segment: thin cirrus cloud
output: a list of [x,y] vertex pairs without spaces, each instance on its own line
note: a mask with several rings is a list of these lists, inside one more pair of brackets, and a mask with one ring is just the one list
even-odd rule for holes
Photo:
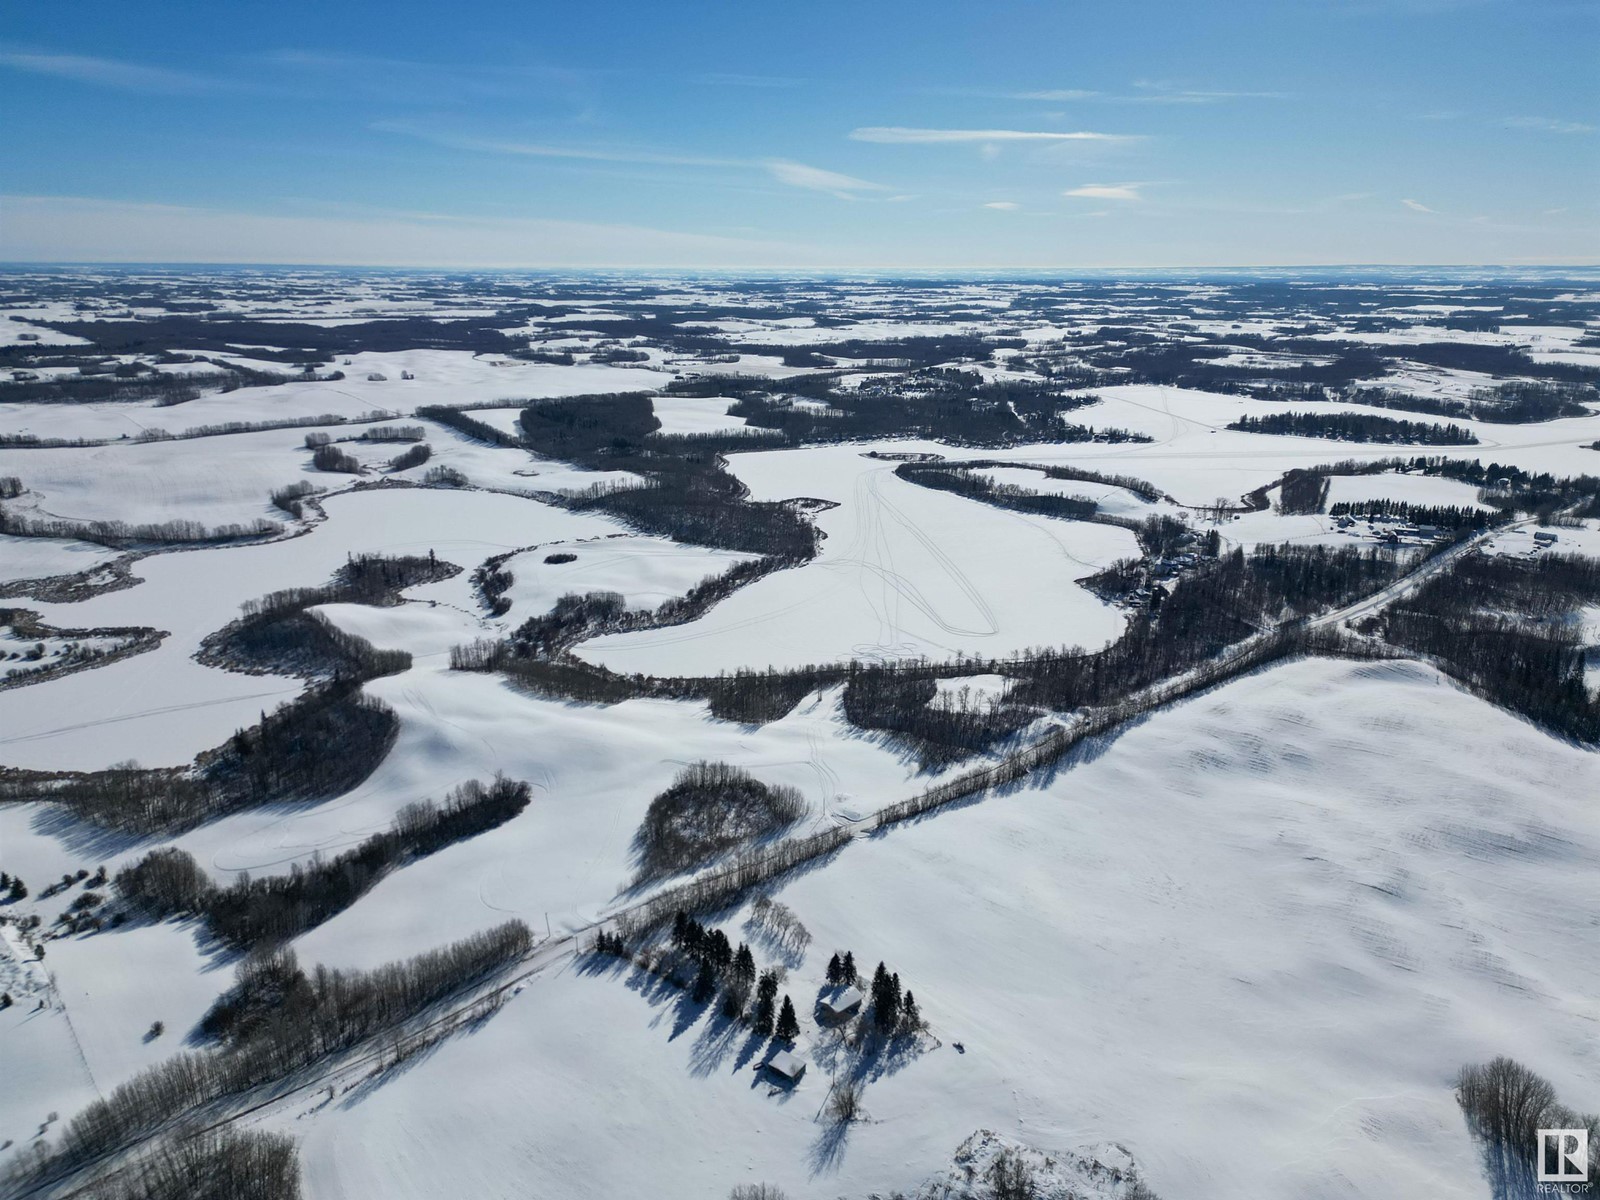
[[1111,143],[1135,140],[1137,136],[1096,132],[1059,132],[1005,129],[946,129],[892,126],[856,127],[849,136],[852,140],[884,144],[928,144],[1081,141]]
[[183,94],[220,90],[228,86],[224,81],[196,74],[149,67],[107,58],[79,55],[15,52],[0,52],[0,65],[20,71],[122,90],[150,93]]
[[1064,191],[1063,195],[1070,197],[1103,200],[1128,201],[1139,201],[1143,199],[1140,190],[1145,184],[1136,182],[1116,184],[1084,184]]
[[1582,134],[1594,132],[1596,128],[1593,124],[1543,117],[1533,117],[1509,117],[1500,123],[1507,128],[1562,134]]
[[983,205],[984,208],[1003,211],[1012,211],[1017,210],[1020,206],[1017,202],[1001,200],[1003,201],[996,201],[988,202]]
[[1241,99],[1284,99],[1288,93],[1269,91],[1206,90],[1177,88],[1162,84],[1139,82],[1133,85],[1142,91],[1134,93],[1114,93],[1085,89],[1045,89],[1006,94],[1006,98],[1057,103],[1084,102],[1115,104],[1206,105]]
[[574,147],[440,133],[401,122],[377,122],[371,127],[380,132],[400,134],[452,149],[505,155],[641,165],[761,171],[776,182],[799,189],[824,193],[844,200],[860,199],[862,194],[889,191],[887,185],[781,158],[746,158],[688,155],[630,148]]
[[1407,208],[1413,211],[1430,214],[1434,214],[1438,211],[1413,199],[1402,199],[1401,203]]

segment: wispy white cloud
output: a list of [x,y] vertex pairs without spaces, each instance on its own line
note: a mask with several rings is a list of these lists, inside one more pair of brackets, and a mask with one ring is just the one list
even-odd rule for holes
[[1000,200],[988,202],[983,205],[984,208],[1005,211],[1012,211],[1017,210],[1020,206],[1017,202]]
[[890,190],[885,185],[787,159],[723,157],[681,154],[640,148],[555,145],[441,132],[403,122],[375,122],[375,130],[413,137],[447,148],[502,155],[656,166],[763,171],[770,179],[790,187],[821,192],[843,199],[859,199],[859,193]]
[[1103,93],[1094,90],[1076,89],[1046,89],[1019,93],[1006,93],[1004,98],[1045,101],[1050,102],[1067,102],[1089,100],[1103,97]]
[[1522,116],[1503,119],[1501,123],[1506,128],[1561,134],[1583,134],[1595,132],[1596,126],[1580,122],[1543,117]]
[[1102,142],[1121,142],[1135,140],[1137,136],[1096,132],[1061,132],[1003,129],[946,129],[897,127],[861,127],[851,131],[850,138],[859,141],[890,144],[922,144],[1079,141]]
[[1186,88],[1160,81],[1136,80],[1134,87],[1141,90],[1141,94],[1117,98],[1118,100],[1135,103],[1176,104],[1209,104],[1238,99],[1285,99],[1288,93],[1274,91],[1209,90]]
[[1123,201],[1138,201],[1143,199],[1139,189],[1146,185],[1140,182],[1116,184],[1084,184],[1064,191],[1063,195],[1070,197]]
[[1404,206],[1414,211],[1422,213],[1434,214],[1438,211],[1413,199],[1406,198],[1401,201]]
[[185,94],[219,90],[228,86],[226,81],[195,74],[145,66],[118,60],[89,56],[39,53],[0,52],[0,65],[16,70],[122,90],[152,93]]
[[1149,81],[1135,81],[1133,94],[1089,89],[1044,89],[998,94],[1003,98],[1057,103],[1082,102],[1113,104],[1145,104],[1196,105],[1211,104],[1240,99],[1283,99],[1288,93],[1269,91],[1209,90],[1178,87],[1168,83]]
[[789,186],[825,192],[840,198],[855,199],[858,192],[889,190],[884,185],[828,170],[786,160],[775,159],[766,161],[765,168],[774,179]]

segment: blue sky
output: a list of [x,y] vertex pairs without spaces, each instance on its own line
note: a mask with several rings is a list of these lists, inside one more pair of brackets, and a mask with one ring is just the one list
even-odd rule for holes
[[1376,263],[1592,263],[1600,261],[1600,2],[1589,0],[980,0],[639,3],[422,2],[76,2],[10,7],[0,21],[0,106],[8,138],[0,178],[0,260],[320,262],[382,265],[1039,268]]

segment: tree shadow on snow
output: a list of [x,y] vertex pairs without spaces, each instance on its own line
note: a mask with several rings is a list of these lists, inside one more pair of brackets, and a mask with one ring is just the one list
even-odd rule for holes
[[32,818],[31,825],[35,833],[54,839],[70,852],[96,862],[116,857],[142,844],[160,841],[157,837],[146,837],[100,827],[78,818],[67,805],[45,801]]

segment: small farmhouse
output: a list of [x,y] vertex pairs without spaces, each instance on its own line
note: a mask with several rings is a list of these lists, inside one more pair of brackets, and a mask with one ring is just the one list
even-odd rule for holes
[[779,1050],[764,1064],[774,1075],[787,1082],[797,1082],[805,1072],[807,1064],[803,1059],[786,1050]]
[[850,985],[834,995],[825,997],[820,1002],[821,1014],[829,1020],[841,1020],[851,1016],[859,1011],[864,999],[863,992]]

